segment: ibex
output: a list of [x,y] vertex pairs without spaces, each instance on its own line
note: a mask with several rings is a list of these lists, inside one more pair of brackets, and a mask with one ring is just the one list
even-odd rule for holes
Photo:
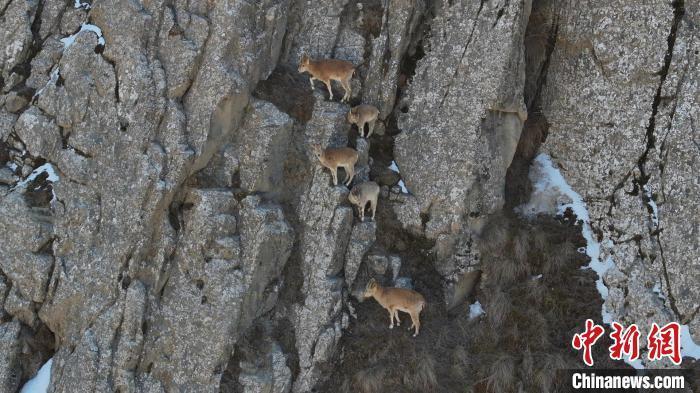
[[303,53],[298,69],[299,73],[308,72],[311,74],[310,80],[312,92],[314,89],[314,80],[317,79],[323,81],[327,88],[332,101],[333,97],[331,82],[333,80],[339,81],[345,90],[345,94],[341,101],[346,101],[350,98],[351,90],[350,82],[355,71],[353,64],[347,61],[332,59],[313,60]]
[[409,313],[412,321],[412,326],[407,329],[409,330],[415,327],[414,338],[418,335],[420,328],[420,322],[419,317],[426,304],[424,297],[419,293],[410,289],[383,287],[379,285],[375,279],[371,279],[367,285],[363,296],[365,299],[373,296],[379,304],[389,312],[390,320],[389,328],[393,330],[394,322],[394,318],[396,318],[397,326],[400,326],[400,321],[398,315],[398,311]]
[[[360,136],[365,138],[369,138],[373,132],[374,127],[380,111],[374,106],[366,104],[362,104],[354,107],[347,113],[347,119],[349,123],[357,125]],[[364,137],[364,129],[365,124],[369,125],[368,133]]]
[[358,159],[358,152],[350,147],[334,148],[327,148],[323,149],[320,144],[313,144],[312,147],[313,152],[323,166],[331,170],[334,185],[338,185],[337,178],[337,168],[341,167],[345,169],[347,179],[344,183],[349,186],[354,176],[354,166]]
[[348,196],[350,202],[358,207],[359,215],[361,221],[364,221],[364,214],[365,208],[368,202],[370,203],[370,207],[372,214],[372,220],[374,220],[380,188],[378,184],[372,181],[368,181],[354,186]]

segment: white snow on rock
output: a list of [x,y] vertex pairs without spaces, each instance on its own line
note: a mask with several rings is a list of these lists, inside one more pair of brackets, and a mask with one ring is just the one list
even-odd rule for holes
[[89,10],[91,7],[92,6],[88,3],[84,3],[79,0],[75,0],[74,3],[74,7],[75,9],[84,8],[85,10]]
[[651,188],[648,184],[643,186],[643,188],[647,201],[647,205],[652,209],[651,217],[654,228],[658,228],[659,224],[659,220],[658,207],[656,203],[653,198]]
[[30,182],[36,179],[39,175],[46,172],[48,176],[46,180],[50,182],[58,182],[60,178],[57,174],[52,164],[48,163],[45,163],[32,171],[30,175],[25,179],[17,184],[17,186],[24,186]]
[[481,315],[485,314],[485,312],[482,306],[479,301],[476,301],[476,302],[470,305],[469,315],[469,319],[472,320],[479,317]]
[[397,173],[400,173],[399,169],[395,161],[392,161],[390,166],[388,168]]
[[[604,284],[602,278],[605,272],[615,265],[610,257],[601,261],[600,250],[600,243],[596,240],[590,225],[590,217],[585,203],[580,195],[571,188],[558,169],[554,167],[550,157],[546,154],[540,154],[534,159],[530,173],[530,179],[533,184],[533,191],[530,201],[524,205],[516,208],[517,212],[530,217],[540,213],[553,213],[557,215],[563,214],[567,209],[571,209],[578,219],[582,221],[582,234],[586,241],[585,253],[591,258],[588,268],[593,269],[598,275],[596,282],[597,289],[604,301],[608,298],[608,289]],[[607,324],[612,323],[612,317],[603,303],[602,312],[603,322]]]
[[400,180],[398,184],[400,186],[401,190],[401,192],[405,194],[409,194],[409,191],[405,185],[404,181],[402,180]]
[[[19,187],[25,187],[29,183],[34,180],[43,173],[47,173],[47,177],[46,181],[54,183],[58,182],[60,178],[56,172],[55,168],[50,163],[46,163],[33,170],[29,176],[25,179],[17,183],[13,188],[13,190]],[[52,186],[51,193],[52,191],[52,198],[50,202],[51,207],[54,208],[56,203],[58,200],[55,192]]]
[[[582,223],[582,234],[586,242],[586,247],[581,247],[579,251],[589,256],[590,262],[586,268],[594,270],[597,274],[596,287],[601,296],[603,303],[601,311],[603,322],[609,325],[613,320],[612,315],[606,309],[605,302],[608,296],[608,290],[603,281],[603,276],[608,269],[614,267],[614,261],[609,257],[601,261],[600,245],[593,233],[590,223],[590,217],[585,203],[580,195],[571,188],[558,169],[554,167],[550,157],[546,154],[539,154],[533,161],[529,177],[533,185],[533,191],[529,202],[515,209],[520,214],[529,217],[542,213],[562,215],[569,207]],[[640,359],[632,361],[627,358],[625,362],[636,369],[645,369],[644,362]]]
[[642,359],[640,358],[634,360],[630,360],[626,355],[623,359],[627,364],[638,370],[642,370],[646,368],[644,364]]
[[681,357],[689,357],[697,360],[700,359],[700,345],[698,345],[694,342],[690,333],[688,325],[681,325],[681,339],[680,337],[681,345]]
[[[398,184],[401,188],[401,192],[405,194],[409,194],[410,193],[405,184],[403,180],[401,179]],[[389,167],[388,168],[394,172],[396,173],[400,173],[400,171],[395,161],[392,161]]]
[[652,289],[654,293],[658,295],[659,299],[664,300],[666,300],[666,297],[663,292],[659,283],[656,283]]
[[48,391],[50,382],[52,363],[52,359],[49,359],[39,370],[36,375],[31,379],[25,383],[20,392],[21,393],[45,393]]
[[85,23],[87,24],[82,24],[80,30],[76,33],[67,37],[63,38],[60,40],[64,45],[64,49],[69,48],[74,43],[77,36],[79,34],[83,31],[91,31],[95,33],[98,37],[98,45],[105,45],[105,41],[102,32],[100,28],[94,25]]
[[58,66],[51,72],[49,81],[40,89],[34,94],[33,98],[35,98],[42,94],[43,91],[51,84],[56,84],[60,75]]
[[[582,233],[587,243],[586,247],[578,250],[584,252],[590,257],[591,261],[587,268],[593,269],[598,275],[596,286],[604,301],[607,299],[608,289],[604,284],[602,278],[605,272],[615,265],[610,257],[602,261],[600,254],[600,244],[593,235],[590,224],[590,217],[583,199],[566,182],[559,170],[555,168],[549,156],[545,154],[540,154],[535,158],[530,174],[530,178],[533,184],[533,193],[530,201],[526,204],[515,209],[524,216],[531,216],[541,213],[549,213],[562,214],[570,207],[580,221],[582,219]],[[694,342],[687,325],[681,325],[681,356],[700,359],[700,346]],[[654,227],[658,227],[659,221],[658,207],[653,199],[651,189],[645,185],[644,190],[647,202],[651,212],[651,220]],[[625,362],[636,369],[645,369],[643,358],[632,361],[628,358],[624,358]],[[602,312],[603,322],[609,325],[612,321],[612,316],[603,304]],[[652,290],[660,299],[665,300],[665,296],[659,283],[657,283]]]

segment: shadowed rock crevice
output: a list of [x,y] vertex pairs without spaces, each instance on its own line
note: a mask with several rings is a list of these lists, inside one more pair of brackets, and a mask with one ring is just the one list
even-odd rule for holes
[[[698,317],[690,318],[696,310],[697,287],[690,280],[696,281],[697,263],[689,263],[698,252],[698,242],[687,235],[693,225],[686,218],[696,214],[697,206],[687,198],[697,194],[697,186],[685,180],[697,161],[689,152],[693,146],[688,134],[695,116],[683,110],[697,104],[697,84],[686,77],[698,66],[692,55],[697,49],[697,31],[690,26],[698,24],[696,7],[680,0],[669,3],[651,3],[630,13],[618,14],[607,9],[596,11],[581,9],[582,15],[574,17],[571,13],[562,13],[557,42],[542,95],[542,108],[551,127],[544,147],[558,165],[567,181],[586,203],[594,233],[601,246],[600,260],[613,262],[603,278],[609,294],[604,307],[615,319],[646,326],[659,321],[688,323],[692,335],[697,340]],[[659,22],[656,28],[637,28],[635,38],[646,43],[627,50],[629,35],[616,34],[631,24],[641,20]],[[595,24],[596,15],[605,15],[611,21],[610,25],[594,27],[598,33],[590,36],[585,32]]]
[[558,16],[557,2],[549,0],[534,0],[524,39],[526,79],[523,94],[527,110],[527,117],[511,164],[506,174],[506,182],[505,195],[506,199],[505,208],[512,209],[528,201],[531,190],[531,184],[528,177],[529,169],[533,159],[546,139],[549,125],[541,107],[541,93],[546,81],[550,60],[556,44],[558,27]]
[[[655,203],[652,196],[644,192],[650,176],[647,172],[647,161],[649,153],[657,149],[657,140],[659,137],[659,133],[656,129],[657,117],[659,113],[659,107],[662,97],[662,91],[671,66],[679,25],[685,13],[684,4],[684,0],[674,0],[671,5],[673,8],[673,18],[667,40],[667,49],[663,61],[663,65],[659,72],[660,80],[652,104],[651,113],[646,131],[646,148],[637,161],[637,165],[639,172],[639,177],[635,177],[632,182],[634,187],[632,193],[637,193],[648,208],[651,209],[651,204]],[[668,271],[666,259],[664,255],[664,248],[659,236],[659,230],[650,229],[650,234],[658,244],[660,261],[662,265],[663,275],[666,285],[670,308],[681,323],[687,324],[692,318],[689,319],[680,312],[676,304],[676,299],[673,293],[671,282]],[[655,213],[650,210],[650,216]]]
[[277,108],[286,113],[302,124],[308,122],[313,112],[314,100],[313,92],[309,88],[308,76],[304,74],[299,74],[296,68],[292,66],[278,65],[267,79],[262,81],[258,82],[256,89],[252,92],[253,97],[273,103]]
[[[4,362],[0,368],[0,378],[3,387],[9,392],[18,390],[24,383],[35,375],[41,366],[54,356],[56,349],[54,345],[58,344],[53,334],[44,323],[37,321],[33,326],[29,326],[24,323],[13,319],[11,315],[2,310],[0,314],[0,343],[3,347]],[[17,299],[17,295],[10,290],[4,295],[5,284],[10,282],[2,278],[0,273],[0,306],[5,302],[5,308],[12,312],[18,312],[12,308]]]
[[[384,186],[385,192],[380,199],[376,217],[376,241],[362,260],[353,284],[348,289],[351,294],[348,306],[356,317],[352,319],[346,333],[340,341],[338,351],[344,354],[328,371],[327,381],[317,388],[317,392],[338,390],[344,392],[425,391],[439,391],[446,386],[450,386],[441,370],[442,363],[438,358],[439,348],[443,348],[439,342],[439,326],[455,328],[447,321],[442,278],[434,267],[434,256],[430,251],[434,243],[422,237],[414,236],[402,228],[391,206],[398,201],[385,193],[388,187]],[[364,300],[361,295],[369,278],[374,278],[386,286],[410,285],[424,296],[429,304],[421,314],[422,332],[415,340],[406,329],[411,324],[407,314],[399,313],[403,324],[393,330],[388,329],[387,312],[372,299]]]

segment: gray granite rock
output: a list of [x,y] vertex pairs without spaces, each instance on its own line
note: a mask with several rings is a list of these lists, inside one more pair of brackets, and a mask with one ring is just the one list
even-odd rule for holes
[[[328,170],[322,167],[316,158],[309,152],[309,158],[312,163],[311,182],[302,196],[297,210],[304,234],[300,245],[304,301],[295,308],[294,317],[296,341],[300,370],[293,387],[293,392],[305,392],[311,390],[321,377],[321,368],[330,357],[341,335],[340,329],[336,329],[342,318],[341,307],[346,295],[343,291],[344,280],[338,276],[343,268],[349,240],[352,232],[353,212],[347,201],[348,190],[344,185],[332,186]],[[348,125],[344,121],[348,109],[346,105],[316,99],[313,118],[306,126],[304,139],[312,143],[334,146],[346,146]],[[322,340],[322,347],[317,345]],[[321,347],[324,352],[318,352]]]
[[378,254],[376,255],[371,255],[367,257],[367,264],[371,272],[372,273],[382,277],[386,273],[390,266],[388,257],[386,255]]
[[309,1],[297,1],[299,23],[290,26],[294,34],[289,37],[294,39],[289,45],[289,52],[286,59],[291,64],[298,64],[301,56],[305,53],[312,58],[329,58],[332,54],[341,29],[341,14],[349,0],[329,0],[331,1],[317,3]]
[[[545,148],[555,159],[567,181],[586,201],[592,223],[602,245],[602,259],[611,258],[615,265],[615,274],[604,277],[611,291],[605,306],[614,318],[643,326],[674,320],[690,324],[694,340],[700,339],[700,322],[696,314],[700,306],[699,267],[700,239],[690,233],[697,233],[700,189],[697,181],[698,145],[697,110],[700,88],[694,75],[698,73],[698,63],[692,59],[698,48],[698,31],[691,27],[700,17],[697,4],[686,2],[683,17],[679,17],[677,6],[665,2],[633,3],[623,2],[570,13],[561,21],[556,46],[552,54],[543,95],[543,111],[550,125]],[[656,27],[630,30],[635,25]]]
[[0,379],[3,392],[14,392],[19,388],[21,373],[19,366],[19,357],[21,353],[20,334],[21,327],[19,321],[12,321],[0,324],[0,359]]
[[346,253],[345,258],[344,274],[346,283],[350,286],[354,283],[364,257],[376,240],[376,222],[357,222],[353,227]]
[[[478,232],[478,228],[469,221],[468,216],[486,216],[500,209],[504,202],[505,175],[513,157],[524,120],[517,114],[526,112],[523,101],[524,71],[525,62],[522,41],[530,11],[530,2],[507,2],[500,8],[491,3],[462,2],[439,8],[431,24],[431,35],[425,45],[431,49],[417,63],[415,73],[406,91],[406,98],[399,104],[398,123],[401,133],[395,138],[394,155],[405,184],[412,196],[402,203],[394,204],[394,210],[405,228],[437,241],[436,251],[438,260],[448,259],[454,252],[452,245],[466,232]],[[459,265],[441,270],[444,277],[451,280],[463,269]]]
[[37,317],[34,307],[34,305],[31,300],[26,298],[20,293],[19,289],[16,286],[11,288],[4,302],[4,308],[6,312],[17,320],[30,327],[36,327]]
[[18,74],[13,71],[14,67],[24,62],[28,56],[32,42],[33,37],[31,29],[39,5],[39,1],[34,1],[18,2],[10,1],[3,5],[2,10],[3,22],[0,26],[0,36],[5,48],[0,55],[0,77],[2,77],[6,84],[3,90],[7,91],[15,85],[14,81],[18,81]]
[[258,364],[264,363],[260,366],[250,362],[241,362],[240,366],[241,370],[238,379],[239,384],[243,386],[243,391],[247,393],[288,393],[291,388],[292,372],[286,364],[287,357],[277,343],[270,344],[270,351],[261,358],[256,359]]
[[292,128],[292,120],[288,115],[280,111],[271,103],[254,99],[251,104],[241,128],[238,132],[238,139],[236,143],[239,147],[240,175],[241,187],[246,190],[258,192],[267,192],[272,191],[280,187],[282,180],[284,165],[290,141]]
[[[364,92],[363,97],[364,103],[375,105],[380,111],[380,118],[385,119],[393,112],[401,69],[402,63],[409,51],[409,46],[415,43],[413,39],[419,30],[421,21],[426,11],[426,3],[418,0],[389,0],[384,3],[381,30],[379,36],[372,39],[372,50],[369,60],[369,66],[364,82]],[[383,135],[384,131],[383,126],[379,123],[375,132],[379,135]],[[416,47],[412,48],[415,56]]]
[[0,245],[0,254],[4,255],[0,260],[0,269],[26,301],[43,302],[54,261],[52,256],[42,249],[50,246],[53,234],[53,227],[47,209],[35,208],[30,207],[21,193],[22,189],[17,189],[0,200],[0,231],[3,235],[4,240]]

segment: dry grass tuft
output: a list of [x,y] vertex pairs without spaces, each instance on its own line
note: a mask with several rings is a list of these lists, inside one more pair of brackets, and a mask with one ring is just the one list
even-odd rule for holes
[[414,367],[405,371],[402,379],[405,386],[413,386],[418,388],[423,391],[434,391],[438,385],[436,371],[436,364],[437,364],[432,355],[425,353],[421,353],[415,360]]
[[487,317],[493,328],[497,329],[501,327],[511,311],[511,302],[509,297],[502,290],[495,290],[490,296],[487,303]]
[[490,390],[496,392],[502,392],[511,391],[515,385],[517,372],[515,362],[511,356],[505,355],[501,355],[489,366],[489,375],[487,378],[487,385]]
[[386,373],[386,369],[382,366],[376,365],[359,371],[352,377],[352,386],[355,388],[349,391],[355,391],[363,393],[382,393],[383,383]]
[[[358,316],[341,340],[343,358],[320,391],[331,391],[341,388],[348,392],[462,392],[503,393],[555,391],[560,384],[556,370],[574,367],[579,359],[570,347],[571,335],[587,317],[600,318],[601,303],[595,288],[595,275],[579,267],[587,263],[587,258],[575,250],[583,245],[579,227],[556,219],[542,217],[528,223],[516,217],[504,214],[493,217],[486,225],[479,243],[483,273],[476,297],[484,307],[486,315],[475,320],[468,320],[469,302],[453,307],[448,315],[444,302],[440,275],[433,269],[429,254],[413,249],[403,253],[405,267],[429,302],[428,309],[421,315],[422,325],[421,334],[413,339],[404,325],[408,320],[401,314],[403,325],[398,329],[388,330],[386,312],[374,302],[363,302],[355,306]],[[388,237],[382,245],[392,252],[391,246],[398,239]],[[405,241],[413,247],[417,243]]]

